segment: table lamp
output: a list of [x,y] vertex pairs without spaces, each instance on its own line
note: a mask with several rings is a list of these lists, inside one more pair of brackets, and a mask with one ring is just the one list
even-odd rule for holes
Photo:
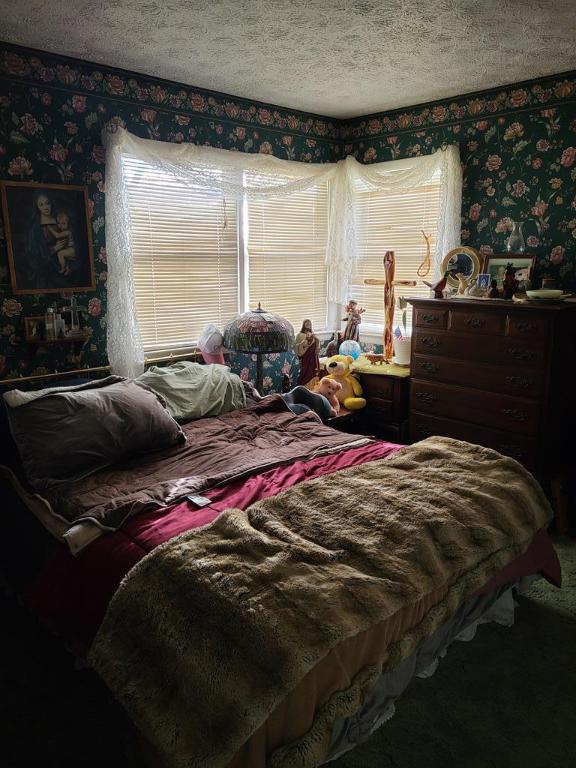
[[262,394],[263,382],[263,376],[262,355],[274,352],[284,352],[292,349],[294,341],[294,331],[292,326],[286,319],[262,309],[258,302],[258,308],[244,313],[229,323],[224,330],[224,347],[232,351],[257,355],[257,370],[255,386],[259,393]]

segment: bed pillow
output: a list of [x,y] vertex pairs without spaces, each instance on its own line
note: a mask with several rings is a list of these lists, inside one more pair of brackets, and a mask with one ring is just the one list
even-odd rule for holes
[[[17,446],[12,437],[8,415],[9,406],[4,397],[0,397],[0,434],[2,438],[0,442],[0,466],[6,466],[14,473],[21,484],[27,484],[27,478],[21,462]],[[32,385],[28,391],[13,389],[6,392],[8,400],[16,404],[24,401],[35,394],[42,387]],[[74,377],[76,378],[66,380],[65,388],[72,388],[92,386],[97,382],[86,378]],[[122,380],[122,378],[110,376],[99,381],[110,383],[115,380]]]
[[32,393],[9,392],[4,395],[11,433],[21,458],[28,481],[38,491],[45,490],[61,483],[80,479],[118,461],[138,454],[168,447],[185,441],[185,436],[177,423],[166,410],[156,394],[128,380],[114,379],[112,383],[95,382],[90,386],[44,390]]

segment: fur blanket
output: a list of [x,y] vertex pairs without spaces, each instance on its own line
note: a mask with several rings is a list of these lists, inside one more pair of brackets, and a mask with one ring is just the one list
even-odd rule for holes
[[[181,768],[219,768],[225,765],[288,692],[338,643],[389,619],[439,588],[444,597],[395,646],[384,650],[382,664],[378,670],[359,670],[346,697],[350,715],[360,705],[361,695],[354,688],[366,689],[367,681],[400,661],[453,614],[464,599],[527,548],[535,533],[551,520],[551,509],[538,483],[518,463],[491,450],[446,438],[431,438],[401,450],[397,455],[309,481],[242,511],[226,510],[209,526],[186,533],[157,548],[133,568],[116,593],[90,652],[90,661],[145,735],[157,746],[169,765]],[[322,760],[314,746],[325,742],[331,719],[321,707],[314,728],[303,740],[274,752],[272,766],[312,766]]]

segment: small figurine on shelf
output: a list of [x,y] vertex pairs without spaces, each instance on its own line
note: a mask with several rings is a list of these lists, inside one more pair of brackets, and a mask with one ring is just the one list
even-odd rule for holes
[[333,338],[329,341],[323,356],[329,357],[338,354],[340,345],[343,340],[343,331],[334,331]]
[[514,294],[518,289],[518,281],[515,276],[516,269],[511,263],[507,263],[503,284],[503,298],[507,300],[511,300]]
[[361,315],[365,312],[365,308],[359,308],[357,300],[350,299],[345,309],[347,316],[341,320],[346,320],[347,323],[344,332],[343,341],[350,340],[359,342],[359,327],[361,323]]
[[500,298],[500,293],[498,287],[497,281],[496,279],[492,279],[491,284],[491,288],[488,295],[490,299],[495,299]]
[[432,289],[434,293],[434,298],[439,299],[443,299],[443,292],[446,286],[449,272],[447,270],[439,281],[434,284],[432,284],[426,281],[423,281],[425,285]]
[[465,295],[469,283],[469,279],[462,273],[459,272],[454,275],[458,281],[458,285],[457,292],[458,295]]
[[320,340],[313,332],[311,320],[304,320],[300,331],[296,336],[293,348],[300,362],[300,367],[296,384],[305,386],[311,390],[317,382],[319,375],[319,360]]

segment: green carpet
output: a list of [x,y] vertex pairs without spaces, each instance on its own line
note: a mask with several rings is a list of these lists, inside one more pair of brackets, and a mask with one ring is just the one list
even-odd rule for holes
[[540,579],[520,602],[513,627],[507,628],[492,624],[482,625],[471,643],[454,642],[432,679],[416,679],[397,703],[396,715],[365,743],[333,763],[334,768],[569,768],[576,765],[576,541],[556,541],[563,571],[563,586],[561,591]]
[[[432,679],[416,680],[397,704],[397,715],[361,746],[331,764],[335,768],[570,768],[576,764],[576,541],[556,541],[563,568],[564,589],[558,590],[540,580],[521,601],[514,627],[507,629],[492,624],[481,626],[473,642],[453,644]],[[133,727],[92,672],[75,672],[70,656],[13,601],[1,598],[2,622],[0,636],[0,768],[144,768],[137,755]]]

